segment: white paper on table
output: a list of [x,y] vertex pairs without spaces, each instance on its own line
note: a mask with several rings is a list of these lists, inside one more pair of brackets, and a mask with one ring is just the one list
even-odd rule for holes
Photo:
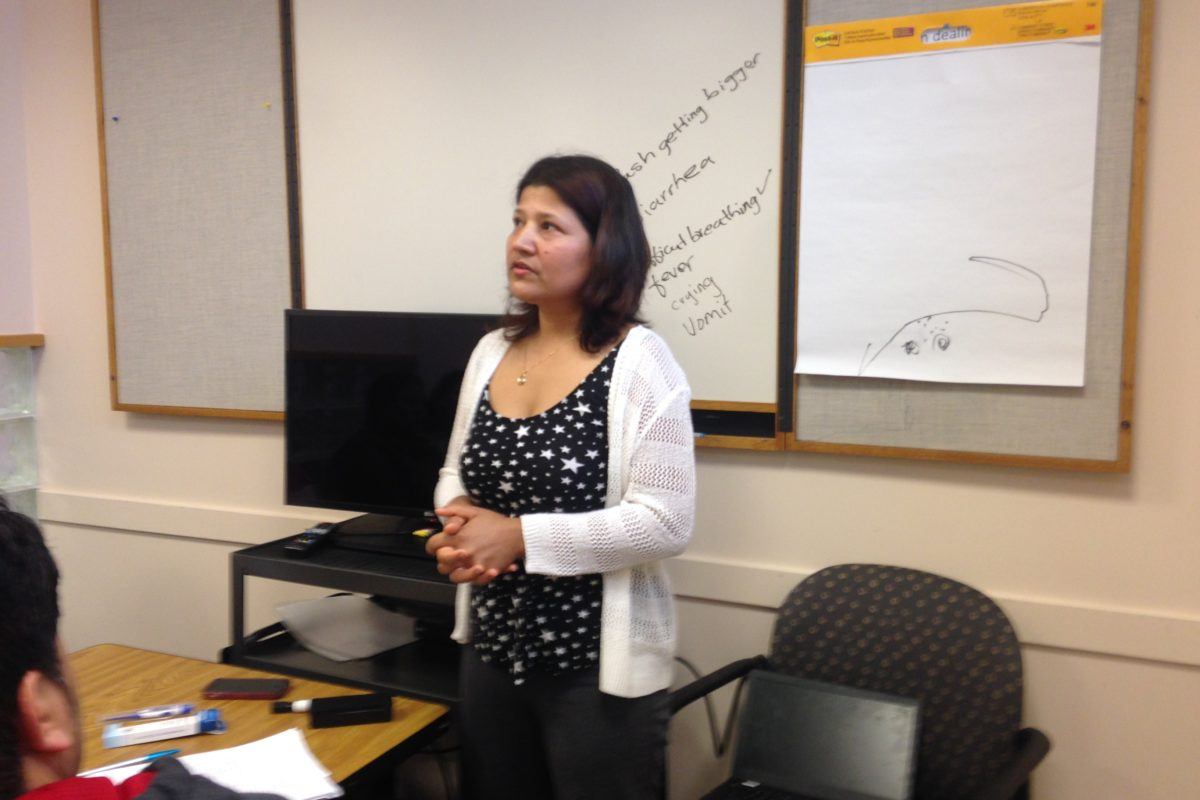
[[1100,36],[1041,43],[954,50],[940,53],[810,64],[805,67],[796,372],[958,382],[1079,386],[1083,385],[1100,58]]
[[[192,773],[203,776],[235,791],[246,793],[252,792],[276,794],[292,800],[317,800],[340,797],[344,792],[310,750],[302,733],[297,727],[247,744],[219,750],[185,756],[178,760]],[[144,770],[146,765],[140,764],[106,772],[102,776],[117,784]]]
[[337,595],[328,597],[279,605],[275,608],[289,632],[306,648],[336,662],[370,657],[384,651],[415,641],[415,620],[410,616],[385,610],[366,598],[353,595]]

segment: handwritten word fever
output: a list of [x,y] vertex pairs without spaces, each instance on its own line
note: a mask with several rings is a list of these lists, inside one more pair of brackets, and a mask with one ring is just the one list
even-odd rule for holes
[[658,272],[652,272],[650,278],[650,286],[663,298],[668,297],[667,283],[680,277],[681,273],[690,273],[692,269],[692,260],[695,256],[691,256],[672,267]]

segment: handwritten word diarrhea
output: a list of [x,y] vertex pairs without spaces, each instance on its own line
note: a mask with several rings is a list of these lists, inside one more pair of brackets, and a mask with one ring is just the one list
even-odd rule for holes
[[656,267],[664,262],[672,254],[681,253],[692,244],[699,242],[746,216],[758,216],[763,209],[759,198],[766,193],[766,189],[773,170],[769,169],[761,185],[756,186],[752,194],[746,199],[728,203],[721,209],[720,215],[711,221],[703,224],[697,222],[697,228],[687,224],[684,231],[678,232],[676,237],[664,245],[651,245],[651,266]]
[[698,177],[705,168],[717,164],[711,156],[705,156],[700,161],[689,166],[681,172],[672,172],[671,182],[659,192],[647,203],[640,204],[643,213],[648,216],[667,204],[675,195],[676,191],[681,189],[690,181]]
[[[694,126],[699,126],[708,122],[710,118],[709,110],[703,103],[680,114],[672,123],[671,127],[658,142],[656,147],[643,151],[639,149],[636,157],[624,172],[626,178],[632,179],[662,152],[668,158],[673,155],[675,147],[683,136]],[[758,65],[761,53],[757,52],[711,86],[701,88],[705,101],[710,102],[724,94],[735,92],[749,80],[751,73]]]

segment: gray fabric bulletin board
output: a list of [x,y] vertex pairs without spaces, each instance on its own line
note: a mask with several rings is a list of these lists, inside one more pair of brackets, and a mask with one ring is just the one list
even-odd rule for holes
[[96,4],[100,128],[103,151],[110,302],[110,347],[113,407],[124,410],[248,417],[278,417],[283,409],[283,314],[291,295],[280,14],[278,0],[102,0]]

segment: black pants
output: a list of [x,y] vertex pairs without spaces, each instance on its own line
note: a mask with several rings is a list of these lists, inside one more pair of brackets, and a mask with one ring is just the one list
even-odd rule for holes
[[509,675],[481,661],[473,648],[465,645],[461,665],[461,703],[457,712],[461,736],[464,797],[470,800],[509,798],[560,800],[661,800],[665,793],[665,755],[668,715],[665,690],[633,700],[600,693],[596,668],[560,676],[532,675],[516,687]]

